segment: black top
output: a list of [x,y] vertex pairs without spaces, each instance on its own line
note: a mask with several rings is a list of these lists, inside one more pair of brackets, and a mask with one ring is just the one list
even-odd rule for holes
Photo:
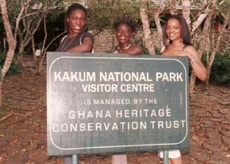
[[83,40],[88,37],[92,39],[92,40],[94,39],[92,34],[91,34],[87,32],[84,32],[80,33],[74,37],[70,38],[66,37],[68,36],[66,35],[62,38],[58,47],[56,50],[56,52],[65,52],[72,48],[82,44]]

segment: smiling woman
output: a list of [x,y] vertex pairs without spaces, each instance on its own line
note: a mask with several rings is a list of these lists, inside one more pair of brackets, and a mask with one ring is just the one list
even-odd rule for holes
[[[180,56],[187,57],[189,60],[192,68],[198,78],[203,81],[206,79],[206,69],[201,61],[200,56],[198,52],[192,45],[188,26],[183,16],[179,15],[171,15],[166,22],[166,23],[163,29],[163,38],[164,48],[162,52],[162,55],[167,56]],[[182,160],[180,151],[178,150],[171,150],[167,153],[169,153],[170,164],[182,164]],[[162,159],[163,157],[163,151],[159,151],[161,152],[159,154]]]
[[[135,55],[140,55],[143,53],[143,49],[141,46],[134,44],[131,43],[131,39],[134,37],[136,30],[137,23],[129,16],[123,16],[118,18],[116,18],[118,19],[114,22],[113,27],[115,30],[115,35],[118,42],[118,44],[114,53],[125,54],[132,55],[137,56]],[[127,156],[126,154],[122,154],[120,155],[113,155],[112,158],[112,164],[127,164]],[[151,86],[152,90],[154,91],[154,88],[152,87]]]
[[198,78],[203,81],[206,79],[206,69],[203,64],[200,58],[200,54],[198,52],[192,45],[188,26],[185,19],[180,15],[172,15],[167,20],[163,30],[163,40],[165,48],[162,52],[162,55],[169,56],[180,56],[187,57],[189,60],[192,68]]
[[137,23],[130,17],[128,16],[122,16],[124,17],[120,17],[115,21],[113,26],[115,30],[115,33],[118,43],[117,47],[116,45],[116,50],[114,53],[128,54],[131,55],[139,55],[143,53],[143,49],[139,45],[133,44],[131,43],[131,39],[134,37],[136,30]]
[[[89,33],[84,31],[85,26],[87,21],[87,12],[85,8],[85,7],[78,3],[74,3],[68,7],[65,21],[65,25],[67,33],[67,35],[62,38],[60,43],[59,46],[56,51],[59,52],[79,52],[83,53],[92,52],[93,47],[94,43],[94,39],[92,35]],[[64,159],[64,164],[71,164],[72,160],[71,156],[66,156]],[[67,77],[65,73],[64,78],[65,79]],[[74,77],[76,76],[71,76]],[[89,77],[92,78],[94,77]]]
[[60,43],[59,46],[56,51],[59,52],[91,52],[93,48],[94,40],[93,36],[89,33],[88,32],[84,32],[84,30],[87,20],[87,12],[85,8],[81,4],[75,3],[68,7],[65,21],[65,25],[67,33],[67,35],[62,38]]

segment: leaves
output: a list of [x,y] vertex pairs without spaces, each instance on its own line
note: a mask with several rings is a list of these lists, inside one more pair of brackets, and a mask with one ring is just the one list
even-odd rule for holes
[[134,18],[136,19],[140,19],[138,4],[134,4],[128,1],[123,0],[117,1],[111,1],[89,0],[88,5],[89,11],[89,15],[88,22],[90,22],[88,25],[89,29],[96,29],[101,30],[104,28],[111,27],[115,19],[120,16],[125,14],[130,15]]

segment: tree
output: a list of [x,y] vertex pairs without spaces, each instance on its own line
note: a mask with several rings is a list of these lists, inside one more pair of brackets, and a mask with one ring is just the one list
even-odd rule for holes
[[193,35],[198,27],[200,26],[202,22],[203,22],[210,11],[212,9],[210,9],[212,5],[212,1],[210,1],[205,3],[204,2],[203,7],[198,14],[194,17],[193,21],[190,26],[191,35]]
[[141,0],[141,4],[142,2],[140,9],[140,14],[142,22],[144,36],[144,40],[145,46],[148,50],[150,55],[155,55],[155,51],[153,39],[150,29],[148,14],[147,10],[147,6],[149,2],[148,0]]
[[[140,9],[140,13],[142,20],[143,25],[144,41],[146,44],[145,46],[150,50],[153,45],[151,36],[151,32],[149,24],[149,16],[153,17],[157,26],[158,33],[162,33],[161,28],[158,27],[159,23],[159,15],[163,12],[159,9],[168,10],[172,14],[177,14],[178,11],[176,7],[182,5],[182,15],[186,20],[190,29],[193,42],[194,42],[193,37],[196,31],[199,32],[197,29],[201,29],[201,33],[199,36],[199,42],[197,42],[197,48],[200,54],[207,53],[212,55],[207,55],[207,67],[208,77],[210,76],[211,66],[214,60],[216,52],[218,51],[220,42],[222,35],[220,32],[218,37],[210,36],[211,32],[212,34],[211,27],[212,23],[213,13],[219,10],[214,3],[218,2],[226,7],[229,1],[219,1],[215,0],[203,1],[198,1],[195,3],[193,3],[193,7],[200,7],[200,12],[194,15],[196,16],[194,17],[191,16],[191,4],[190,0],[182,0],[180,5],[180,2],[175,0],[163,1],[157,1],[158,3],[154,7],[150,5],[150,0],[141,0],[142,4],[143,4]],[[190,94],[192,95],[194,89],[196,78],[195,74],[192,72],[190,79]],[[217,38],[214,45],[210,44],[213,42],[209,38]],[[203,28],[199,28],[203,22],[205,22]],[[225,13],[228,13],[229,9],[228,7],[226,11],[225,9]],[[228,15],[226,14],[227,21],[228,21]],[[223,26],[226,27],[226,21]],[[216,47],[212,50],[210,48],[212,47]],[[161,8],[157,7],[156,6],[161,6]],[[191,22],[191,17],[193,19]],[[158,35],[161,36],[163,35]]]
[[2,84],[5,76],[10,67],[11,63],[13,59],[16,46],[16,39],[14,38],[11,26],[8,15],[8,13],[6,5],[6,0],[0,0],[0,4],[1,12],[3,20],[4,27],[6,32],[6,36],[8,44],[8,49],[7,56],[2,69],[2,75],[0,83],[0,108],[2,105]]
[[31,40],[37,31],[43,19],[47,17],[47,16],[52,10],[53,14],[56,8],[57,9],[64,4],[58,1],[60,0],[52,0],[48,1],[44,0],[35,0],[17,1],[13,0],[8,3],[8,7],[10,10],[10,16],[13,18],[11,24],[13,25],[14,33],[14,38],[18,40],[19,53],[20,55],[24,53],[24,50],[27,45],[31,43]]
[[[9,15],[11,18],[12,29],[15,41],[16,39],[17,41],[17,47],[19,47],[18,53],[18,57],[20,63],[23,53],[24,55],[25,47],[26,47],[30,44],[32,44],[32,53],[35,54],[36,49],[35,45],[37,44],[34,39],[34,36],[38,30],[41,26],[42,23],[46,24],[47,22],[47,18],[48,14],[52,15],[48,18],[55,19],[56,19],[58,15],[62,12],[65,7],[65,5],[63,1],[57,0],[52,0],[48,1],[44,0],[27,0],[23,1],[14,0],[7,2],[7,7],[10,11],[9,10]],[[45,33],[44,37],[41,42],[38,43],[42,45],[41,50],[42,58],[45,51],[48,47],[46,49],[47,41],[47,32],[45,27],[44,29]],[[36,60],[40,58],[34,56],[36,69],[38,73],[40,73],[40,69],[39,65],[41,65],[42,60]],[[47,25],[43,25],[44,27]],[[49,43],[48,46],[50,45]]]
[[190,14],[191,4],[190,0],[182,0],[182,14],[186,21],[189,26],[191,22],[190,18]]
[[111,28],[114,21],[117,17],[124,15],[131,15],[133,18],[138,19],[141,17],[137,11],[139,7],[139,3],[131,2],[130,2],[126,0],[103,0],[105,1],[97,0],[88,0],[87,3],[87,7],[89,11],[89,15],[88,21],[91,23],[86,26],[90,29],[95,29],[96,27],[96,30],[101,31],[105,28]]
[[[227,26],[230,20],[230,2],[228,1],[222,1],[218,4],[217,5],[218,1],[214,0],[213,1],[213,6],[218,5],[219,8],[221,8],[219,14],[225,15],[224,16],[224,21],[220,32],[218,33],[214,33],[212,30],[212,37],[209,37],[215,42],[211,42],[213,43],[211,46],[211,53],[207,53],[207,77],[206,84],[209,84],[209,79],[213,62],[214,62],[215,57],[220,48],[221,40],[221,39],[223,36]],[[217,34],[217,37],[215,37],[215,34]]]
[[[25,46],[30,42],[34,35],[40,24],[42,19],[46,18],[48,11],[50,11],[60,6],[61,5],[57,6],[57,4],[63,4],[58,0],[54,0],[50,1],[42,0],[36,1],[38,0],[30,0],[22,1],[14,0],[8,1],[6,4],[6,0],[0,0],[1,13],[2,15],[4,27],[6,32],[6,36],[8,45],[8,49],[7,56],[2,69],[2,75],[0,85],[0,107],[2,104],[2,100],[1,87],[5,76],[10,67],[11,64],[15,53],[17,41],[17,36],[19,36],[19,42],[20,52],[24,50]],[[10,11],[7,10],[9,9]],[[10,17],[11,19],[8,18]]]

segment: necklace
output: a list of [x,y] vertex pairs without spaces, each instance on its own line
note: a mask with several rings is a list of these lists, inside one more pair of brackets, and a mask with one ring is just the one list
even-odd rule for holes
[[118,45],[117,50],[118,52],[122,52],[120,51],[124,50],[128,49],[131,45],[130,43],[123,49],[121,49]]
[[70,39],[72,40],[68,40],[67,35],[64,39],[63,43],[61,47],[61,52],[65,52],[68,48],[75,38],[75,36]]

